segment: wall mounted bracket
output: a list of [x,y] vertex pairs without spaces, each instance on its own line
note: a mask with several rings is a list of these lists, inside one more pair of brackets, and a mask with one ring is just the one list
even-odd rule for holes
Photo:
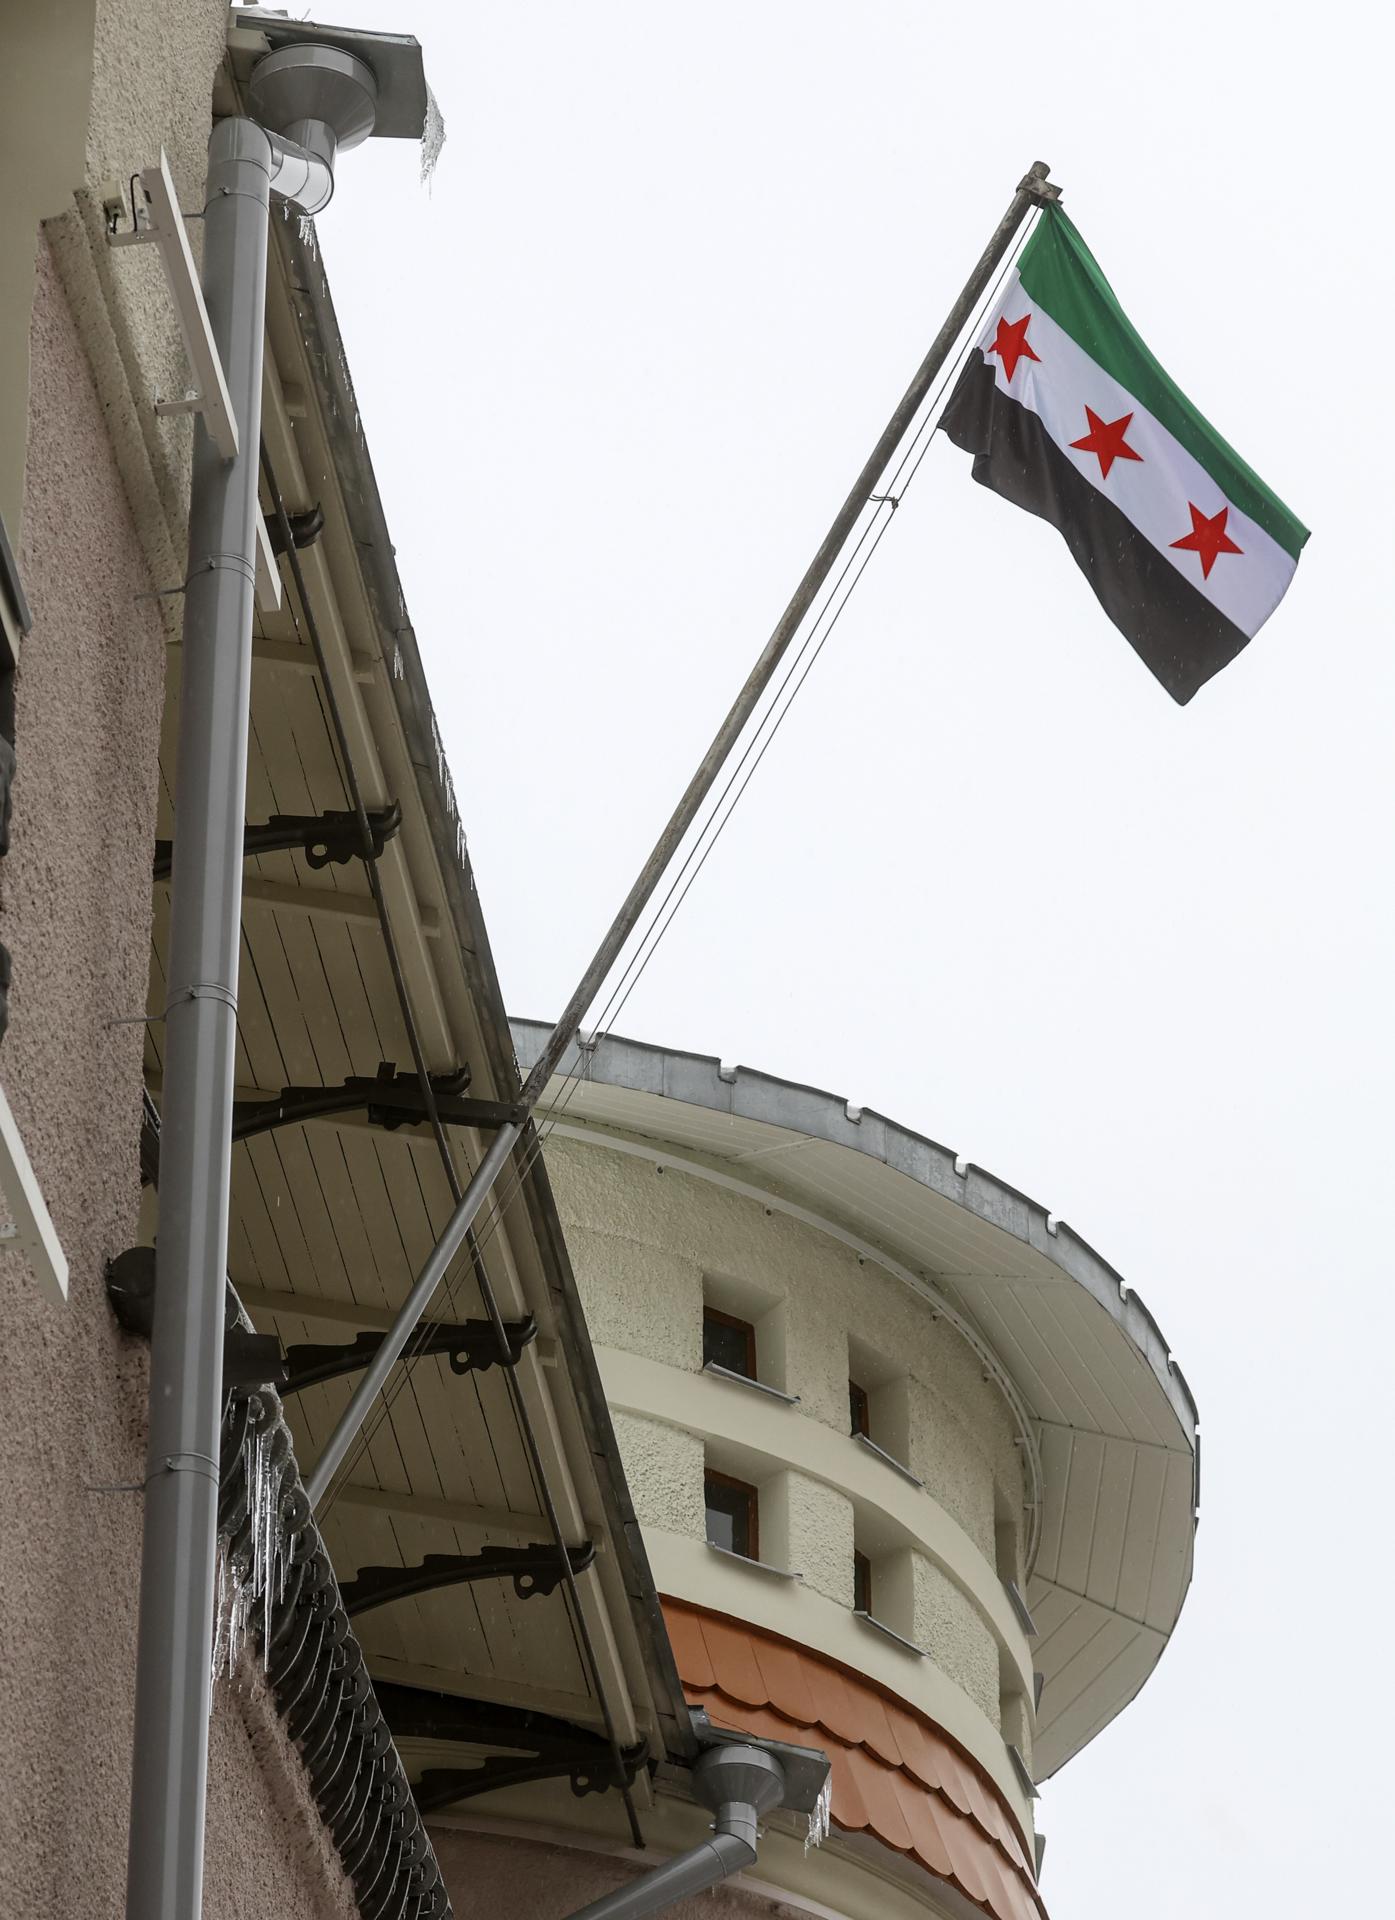
[[[477,1318],[458,1323],[424,1322],[412,1347],[415,1358],[439,1353],[448,1356],[453,1373],[488,1370],[493,1365],[515,1366],[524,1349],[535,1339],[538,1331],[535,1319],[530,1314],[521,1320],[502,1323],[508,1347],[501,1356],[492,1322]],[[348,1345],[296,1344],[287,1349],[288,1381],[283,1391],[290,1394],[367,1367],[383,1343],[384,1333],[363,1331]]]
[[540,1712],[450,1696],[381,1681],[374,1688],[387,1724],[396,1738],[454,1741],[476,1747],[502,1749],[472,1768],[430,1768],[423,1773],[416,1789],[416,1803],[422,1814],[513,1784],[552,1778],[568,1778],[577,1797],[632,1784],[649,1758],[645,1741],[621,1751],[619,1769],[603,1736]]
[[[470,1555],[427,1554],[418,1565],[405,1567],[386,1565],[361,1568],[353,1581],[341,1584],[341,1598],[350,1616],[443,1587],[489,1579],[512,1579],[515,1597],[525,1599],[553,1593],[567,1573],[562,1550],[550,1544],[533,1544],[520,1547],[491,1547]],[[565,1558],[573,1572],[582,1572],[595,1562],[595,1544],[587,1541],[566,1549]]]
[[[397,1073],[394,1062],[381,1064],[376,1077],[351,1076],[338,1087],[298,1086],[284,1088],[280,1095],[266,1099],[237,1101],[234,1105],[232,1135],[234,1142],[282,1126],[364,1109],[369,1124],[392,1131],[406,1124],[421,1124],[430,1117],[416,1072]],[[430,1077],[437,1111],[443,1123],[492,1130],[516,1123],[520,1110],[513,1104],[468,1099],[462,1096],[471,1076],[468,1065],[450,1073]]]
[[162,147],[158,164],[141,170],[136,176],[145,204],[137,207],[135,225],[127,231],[108,231],[108,244],[115,248],[154,243],[159,248],[196,386],[186,397],[156,401],[154,410],[160,414],[195,412],[202,414],[212,439],[225,460],[235,459],[239,450],[238,430],[222,362],[216,345],[165,152]]
[[[259,1333],[241,1324],[239,1307],[230,1285],[227,1294],[223,1355],[223,1388],[225,1397],[240,1397],[265,1387],[284,1389],[288,1370],[278,1337]],[[149,1341],[153,1325],[156,1278],[155,1248],[140,1246],[126,1250],[107,1264],[105,1280],[107,1295],[119,1325],[127,1332]]]
[[[352,810],[329,810],[319,815],[273,814],[265,823],[248,823],[244,830],[244,858],[281,851],[303,852],[308,866],[318,871],[331,863],[342,865],[365,855],[356,815]],[[384,808],[367,811],[372,858],[376,860],[402,827],[402,806],[394,801]],[[156,840],[152,876],[157,881],[168,879],[172,868],[173,841]]]

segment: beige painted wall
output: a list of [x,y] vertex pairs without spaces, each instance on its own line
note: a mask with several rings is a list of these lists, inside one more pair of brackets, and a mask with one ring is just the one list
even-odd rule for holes
[[[701,1179],[590,1143],[553,1139],[547,1163],[612,1404],[631,1488],[657,1564],[682,1569],[683,1597],[715,1603],[707,1589],[720,1585],[732,1611],[729,1570],[672,1552],[666,1541],[705,1539],[701,1478],[704,1461],[760,1486],[762,1560],[800,1574],[803,1594],[851,1609],[853,1546],[872,1557],[875,1611],[921,1647],[968,1703],[955,1731],[1006,1781],[1005,1737],[1030,1753],[1031,1657],[1005,1597],[1001,1575],[1019,1576],[1023,1476],[1006,1408],[968,1344],[900,1281],[817,1229]],[[700,1374],[703,1296],[756,1323],[761,1377],[800,1397],[796,1408]],[[848,1438],[849,1367],[872,1394],[873,1433],[924,1482],[923,1494]],[[867,1632],[854,1624],[826,1650],[855,1664]],[[909,1698],[919,1694],[904,1654],[887,1656]],[[766,1625],[791,1603],[760,1590]],[[737,1569],[740,1583],[763,1579]]]

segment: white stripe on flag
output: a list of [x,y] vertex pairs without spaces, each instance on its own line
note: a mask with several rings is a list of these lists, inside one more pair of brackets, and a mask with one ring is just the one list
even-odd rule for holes
[[[1203,467],[1154,416],[1105,371],[1023,290],[1015,272],[991,313],[977,344],[1002,393],[1036,413],[1054,443],[1098,491],[1111,500],[1162,555],[1244,633],[1253,635],[1277,605],[1295,572],[1296,562],[1270,535],[1231,503]],[[1197,551],[1173,548],[1172,542],[1192,532],[1191,504],[1208,517],[1229,506],[1225,532],[1242,550],[1241,555],[1219,553],[1206,579]],[[1086,404],[1106,423],[1133,414],[1124,438],[1140,460],[1115,459],[1106,478],[1098,455],[1072,447],[1071,442],[1089,435]],[[1039,359],[1018,358],[1010,382],[1002,356],[990,353],[1000,315],[1012,323],[1030,313],[1026,339]]]

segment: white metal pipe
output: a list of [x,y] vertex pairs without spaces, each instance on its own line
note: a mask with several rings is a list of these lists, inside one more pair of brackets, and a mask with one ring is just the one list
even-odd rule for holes
[[225,461],[201,420],[196,427],[184,620],[173,861],[161,1168],[127,1885],[127,1920],[198,1920],[201,1913],[231,1143],[255,564],[258,463],[272,142],[250,121],[234,118],[216,124],[209,141],[203,288],[212,330],[234,408],[240,451]]

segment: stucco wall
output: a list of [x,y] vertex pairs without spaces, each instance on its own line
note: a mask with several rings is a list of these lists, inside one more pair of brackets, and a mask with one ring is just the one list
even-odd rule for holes
[[[76,326],[46,240],[40,242],[31,339],[32,381],[22,571],[35,618],[16,680],[18,758],[11,851],[0,867],[0,935],[15,955],[10,1030],[0,1050],[0,1075],[70,1264],[70,1299],[64,1307],[43,1302],[21,1260],[0,1255],[0,1327],[6,1353],[0,1403],[0,1811],[0,1913],[44,1920],[123,1911],[140,1533],[143,1460],[147,1375],[145,1346],[117,1332],[103,1290],[104,1264],[136,1237],[142,1026],[149,963],[150,887],[164,647],[145,564]],[[299,1765],[261,1694],[220,1687],[211,1733],[206,1915],[241,1919],[277,1912],[319,1920],[355,1910],[331,1861]]]
[[637,1516],[641,1525],[696,1536],[703,1532],[705,1520],[702,1490],[704,1448],[702,1438],[675,1425],[615,1409],[611,1417],[624,1461]]
[[[552,1140],[547,1163],[595,1341],[602,1352],[615,1348],[690,1374],[700,1371],[703,1295],[758,1322],[762,1375],[800,1398],[790,1417],[847,1436],[850,1365],[873,1394],[874,1438],[899,1441],[909,1466],[986,1562],[982,1577],[996,1586],[997,1570],[1014,1574],[1022,1497],[1021,1468],[1007,1411],[968,1344],[898,1280],[813,1227],[685,1173],[573,1140]],[[807,1589],[851,1608],[853,1544],[873,1555],[874,1587],[889,1623],[922,1646],[995,1727],[1000,1719],[1000,1645],[971,1597],[920,1551],[879,1545],[875,1517],[827,1479],[804,1473],[797,1438],[788,1464],[774,1472],[741,1452],[753,1418],[741,1389],[732,1389],[706,1435],[711,1462],[761,1485],[761,1559],[800,1574]],[[703,1444],[680,1421],[654,1417],[661,1407],[620,1413],[616,1428],[642,1523],[701,1539]],[[777,1355],[778,1378],[767,1367],[767,1352]]]
[[799,1222],[670,1169],[660,1175],[643,1162],[554,1138],[546,1159],[595,1340],[694,1371],[701,1367],[701,1311],[704,1277],[745,1279],[778,1293],[785,1305],[785,1387],[801,1396],[800,1412],[840,1432],[847,1431],[848,1336],[909,1380],[911,1468],[991,1560],[995,1553],[995,1502],[1019,1512],[1022,1496],[1020,1467],[1006,1410],[968,1345],[891,1276],[860,1261],[852,1251]]

